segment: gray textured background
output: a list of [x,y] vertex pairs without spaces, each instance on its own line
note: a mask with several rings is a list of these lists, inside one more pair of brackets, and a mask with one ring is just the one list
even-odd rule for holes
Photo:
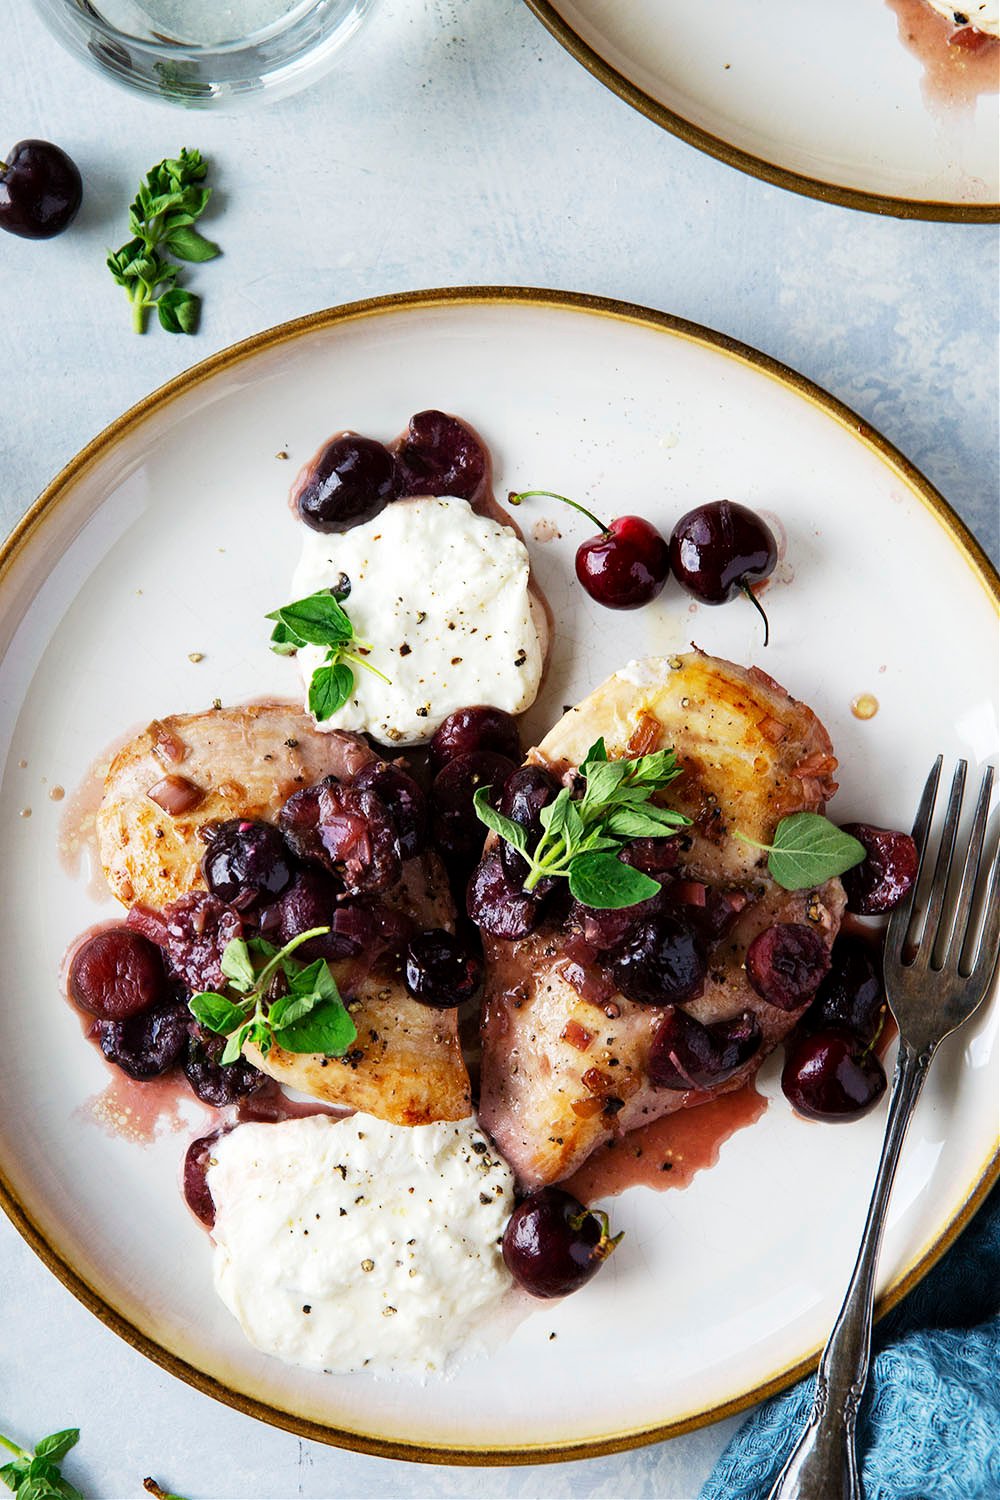
[[[997,558],[998,542],[997,229],[882,219],[796,197],[743,176],[675,140],[605,91],[550,38],[518,0],[382,0],[333,75],[304,95],[248,116],[184,116],[166,106],[136,101],[62,55],[21,0],[5,0],[0,152],[22,136],[46,136],[70,150],[86,177],[86,202],[72,234],[44,245],[4,237],[0,249],[0,522],[8,529],[59,467],[109,420],[172,375],[217,349],[278,321],[356,297],[435,285],[506,282],[578,289],[646,303],[728,332],[797,368],[855,407],[926,472]],[[0,1355],[0,1430],[26,1440],[71,1423],[83,1427],[83,1443],[66,1471],[90,1497],[137,1497],[147,1472],[189,1497],[222,1497],[609,1496],[691,1500],[739,1419],[649,1449],[585,1463],[505,1470],[433,1469],[336,1452],[263,1427],[193,1392],[128,1349],[70,1298],[3,1220],[0,1225],[3,1349]],[[185,143],[211,155],[217,196],[204,227],[224,245],[225,259],[196,273],[207,302],[199,338],[132,337],[124,296],[101,268],[105,249],[125,238],[122,213],[143,171]]]

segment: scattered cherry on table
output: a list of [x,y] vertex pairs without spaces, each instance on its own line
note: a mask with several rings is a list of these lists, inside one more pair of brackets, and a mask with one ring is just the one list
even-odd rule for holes
[[0,228],[19,237],[38,240],[51,238],[63,232],[75,217],[82,199],[82,179],[76,164],[60,147],[44,140],[26,139],[15,144],[0,162]]

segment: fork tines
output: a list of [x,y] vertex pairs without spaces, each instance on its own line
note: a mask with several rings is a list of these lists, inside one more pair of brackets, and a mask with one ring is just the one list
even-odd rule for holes
[[928,863],[930,834],[943,760],[939,754],[928,777],[915,820],[912,833],[919,855],[918,875],[908,895],[891,917],[886,940],[886,956],[906,967],[939,972],[947,968],[963,979],[974,975],[985,987],[995,966],[1000,935],[1000,851],[994,848],[991,858],[983,859],[994,774],[992,765],[984,773],[956,890],[955,850],[962,809],[967,769],[966,760],[957,761],[924,912],[918,910],[918,894]]

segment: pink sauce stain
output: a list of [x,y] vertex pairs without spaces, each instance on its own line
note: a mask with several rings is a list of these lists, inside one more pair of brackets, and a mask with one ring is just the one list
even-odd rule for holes
[[767,1109],[768,1100],[751,1083],[702,1105],[686,1108],[630,1132],[619,1141],[605,1144],[562,1185],[584,1202],[616,1195],[639,1184],[659,1191],[687,1187],[698,1172],[716,1164],[722,1147],[736,1132],[755,1123]]
[[148,1145],[158,1137],[191,1129],[190,1120],[182,1110],[182,1104],[192,1102],[205,1113],[207,1119],[217,1113],[200,1104],[188,1085],[183,1072],[175,1070],[161,1078],[139,1081],[108,1065],[109,1081],[103,1090],[86,1102],[77,1113],[96,1124],[107,1134],[138,1144]]
[[[924,64],[922,90],[925,102],[932,109],[960,110],[973,108],[979,95],[1000,92],[1000,42],[968,27],[958,27],[931,9],[925,0],[884,0],[896,16],[900,39],[909,51]],[[960,0],[956,0],[956,10],[961,11]]]

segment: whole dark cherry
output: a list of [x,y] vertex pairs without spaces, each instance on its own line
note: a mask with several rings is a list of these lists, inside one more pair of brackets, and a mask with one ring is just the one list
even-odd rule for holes
[[492,852],[483,859],[476,869],[469,883],[467,897],[467,910],[470,918],[482,931],[494,937],[514,941],[528,936],[538,925],[542,918],[544,903],[536,892],[527,893],[508,879],[499,855]]
[[831,963],[829,950],[818,932],[802,923],[776,923],[757,935],[748,948],[745,959],[745,970],[751,986],[764,1000],[782,1010],[792,1011],[806,1004],[815,994]]
[[394,456],[378,441],[352,433],[345,433],[331,440],[304,471],[294,492],[294,503],[302,520],[313,529],[325,533],[340,533],[374,518],[398,493],[398,479]]
[[[525,765],[518,768],[508,777],[498,803],[498,811],[526,829],[529,849],[538,843],[543,831],[540,819],[541,810],[558,796],[560,784],[554,775],[539,765]],[[529,874],[529,866],[515,848],[504,840],[500,840],[498,847],[505,872],[512,884],[523,885]],[[552,888],[553,881],[544,879],[535,887],[542,893]]]
[[622,942],[612,950],[606,966],[620,992],[635,1003],[656,1006],[682,1003],[701,995],[707,970],[705,955],[693,931],[674,916],[662,912],[635,923],[628,930]]
[[424,792],[412,777],[400,767],[385,761],[373,760],[356,774],[353,784],[356,788],[372,791],[388,809],[397,832],[401,855],[404,860],[412,858],[419,854],[426,844],[428,833],[428,815],[427,802]]
[[668,1007],[653,1036],[648,1065],[649,1078],[654,1087],[675,1090],[708,1089],[729,1079],[755,1055],[760,1046],[762,1033],[754,1016],[749,1011],[735,1018],[704,1025],[678,1007]]
[[225,1037],[197,1032],[189,1037],[186,1054],[183,1059],[183,1070],[193,1092],[204,1103],[217,1108],[226,1108],[261,1087],[265,1081],[265,1075],[243,1057],[223,1066],[220,1061],[225,1045]]
[[885,1010],[885,996],[875,953],[867,942],[851,935],[841,934],[835,940],[831,953],[831,968],[820,984],[814,1000],[803,1018],[805,1028],[814,1031],[834,1028],[848,1031],[863,1043],[872,1043],[881,1031]]
[[117,927],[90,937],[77,950],[72,960],[68,978],[69,996],[79,1007],[103,1021],[121,1022],[165,998],[167,984],[162,958],[156,946],[138,933],[126,927]]
[[459,1006],[474,998],[482,983],[483,966],[481,957],[459,938],[441,929],[433,929],[416,934],[407,945],[404,964],[404,978],[407,990],[414,999],[433,1008],[447,1009]]
[[213,1228],[215,1221],[215,1205],[207,1181],[207,1172],[212,1162],[212,1150],[223,1132],[216,1131],[209,1135],[193,1141],[185,1154],[182,1176],[184,1197],[193,1214],[208,1228]]
[[728,500],[719,500],[694,508],[681,517],[674,527],[669,544],[670,567],[678,583],[702,602],[713,605],[725,603],[742,591],[754,605],[765,622],[765,647],[768,643],[769,628],[766,615],[750,586],[770,576],[777,563],[777,545],[773,534],[762,518],[745,506]]
[[279,829],[263,821],[236,818],[224,821],[204,830],[210,841],[201,863],[206,882],[213,895],[240,910],[277,897],[290,883],[293,871],[291,853]]
[[134,1079],[144,1081],[167,1072],[181,1059],[188,1043],[191,1017],[186,1004],[172,1000],[156,1004],[122,1021],[100,1021],[96,1030],[104,1057]]
[[43,140],[31,139],[18,142],[0,163],[0,228],[17,236],[36,240],[52,238],[65,230],[75,217],[82,199],[82,182],[79,170],[69,156],[59,147]]
[[459,709],[446,717],[435,732],[429,747],[431,767],[435,773],[460,756],[479,751],[488,751],[505,756],[513,762],[520,762],[522,755],[519,730],[515,718],[505,711],[488,705],[474,705]]
[[918,851],[912,837],[908,834],[863,823],[843,824],[843,831],[858,839],[866,851],[866,857],[860,864],[845,872],[841,877],[847,896],[847,910],[860,915],[880,915],[893,909],[910,890],[917,876],[919,865]]
[[402,495],[455,496],[471,500],[484,484],[488,467],[486,454],[476,435],[468,425],[459,419],[436,409],[428,409],[412,416],[405,436],[398,445],[396,457],[398,480]]
[[607,1214],[587,1208],[568,1192],[557,1187],[546,1187],[530,1194],[514,1211],[506,1227],[502,1242],[503,1259],[516,1282],[531,1295],[541,1298],[563,1297],[588,1282],[614,1250],[622,1235],[611,1236]]
[[515,768],[513,760],[496,752],[483,750],[468,753],[450,761],[435,777],[431,789],[432,832],[436,845],[445,858],[469,868],[482,849],[487,831],[474,810],[474,797],[481,786],[492,787],[490,800],[495,804],[507,779]]
[[612,609],[634,609],[649,603],[659,595],[669,573],[669,553],[667,543],[661,534],[650,522],[639,516],[627,515],[615,518],[606,524],[584,507],[567,497],[542,489],[509,494],[509,503],[517,506],[528,497],[543,496],[559,500],[584,514],[599,528],[599,534],[583,542],[577,549],[575,565],[578,581],[595,602]]
[[797,1112],[810,1119],[829,1121],[850,1121],[861,1117],[873,1108],[886,1090],[886,1076],[879,1059],[850,1032],[831,1027],[824,1030],[793,1035],[786,1047],[786,1056],[781,1080],[783,1092]]

